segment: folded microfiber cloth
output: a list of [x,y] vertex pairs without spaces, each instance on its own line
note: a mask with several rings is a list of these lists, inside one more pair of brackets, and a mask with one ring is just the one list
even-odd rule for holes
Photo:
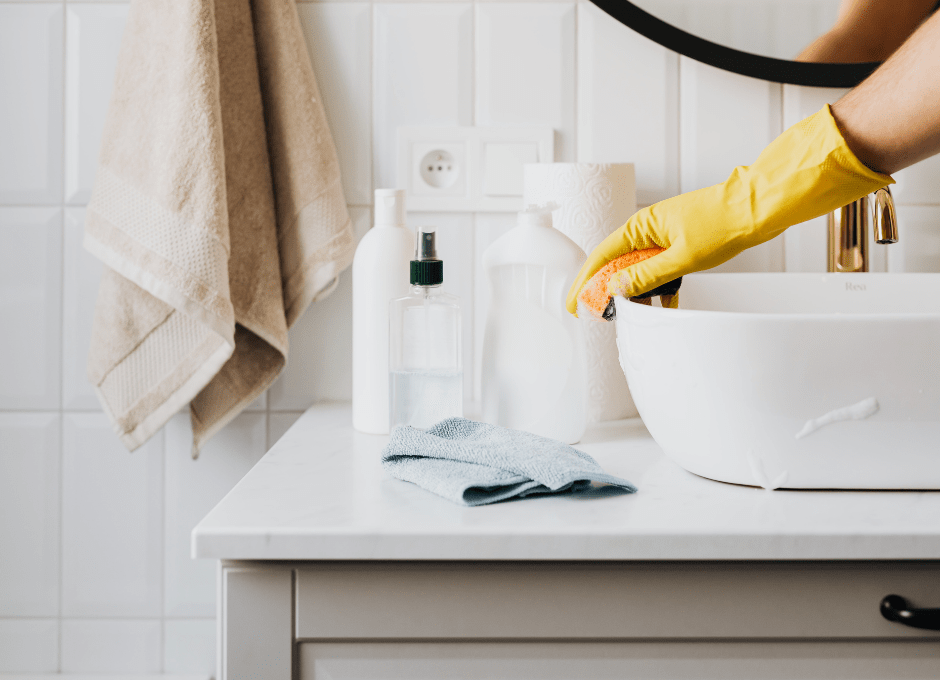
[[525,432],[459,418],[450,418],[441,421],[426,431],[407,426],[399,426],[394,429],[382,457],[383,468],[396,478],[411,482],[458,504],[476,506],[524,496],[582,490],[590,486],[590,482],[600,482],[620,487],[634,493],[637,488],[626,480],[607,474],[592,457],[561,442]]

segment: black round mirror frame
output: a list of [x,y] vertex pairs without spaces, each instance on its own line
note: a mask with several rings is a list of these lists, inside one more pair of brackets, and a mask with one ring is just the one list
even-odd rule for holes
[[782,83],[818,87],[850,88],[857,85],[879,66],[879,62],[845,64],[800,62],[767,57],[733,49],[704,39],[682,30],[657,18],[627,0],[590,0],[600,9],[623,24],[651,40],[669,49],[708,65],[750,77]]

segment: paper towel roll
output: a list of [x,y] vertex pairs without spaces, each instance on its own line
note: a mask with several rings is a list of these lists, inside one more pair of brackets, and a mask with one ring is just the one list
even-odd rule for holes
[[[635,172],[633,164],[542,163],[524,165],[524,205],[555,203],[560,207],[552,213],[555,226],[589,254],[606,237],[625,222],[636,210]],[[587,416],[590,423],[636,416],[637,412],[629,393],[625,377],[619,363],[614,323],[586,323],[585,334],[587,349]]]

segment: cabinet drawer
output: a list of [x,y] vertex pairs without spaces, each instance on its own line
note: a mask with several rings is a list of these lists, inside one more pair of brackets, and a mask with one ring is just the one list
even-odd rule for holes
[[903,638],[940,640],[940,632],[913,629],[884,620],[877,609],[884,595],[900,594],[918,607],[940,607],[940,563],[514,563],[332,563],[299,567],[296,579],[296,635],[297,639],[440,639],[724,639]]
[[899,641],[893,642],[819,642],[735,643],[721,642],[615,643],[305,643],[300,645],[298,666],[300,680],[439,680],[446,677],[467,680],[655,680],[933,680],[940,676],[940,657],[936,644],[928,642]]

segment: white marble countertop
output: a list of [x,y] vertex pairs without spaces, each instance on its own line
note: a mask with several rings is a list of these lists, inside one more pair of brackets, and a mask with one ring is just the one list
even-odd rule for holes
[[940,559],[940,492],[876,492],[772,491],[713,482],[687,473],[664,456],[638,419],[593,425],[577,448],[593,455],[607,472],[629,479],[640,489],[637,494],[621,494],[606,486],[588,494],[533,498],[474,508],[464,508],[384,473],[378,461],[387,438],[353,431],[348,404],[312,407],[192,532],[194,557],[245,560],[855,560]]

